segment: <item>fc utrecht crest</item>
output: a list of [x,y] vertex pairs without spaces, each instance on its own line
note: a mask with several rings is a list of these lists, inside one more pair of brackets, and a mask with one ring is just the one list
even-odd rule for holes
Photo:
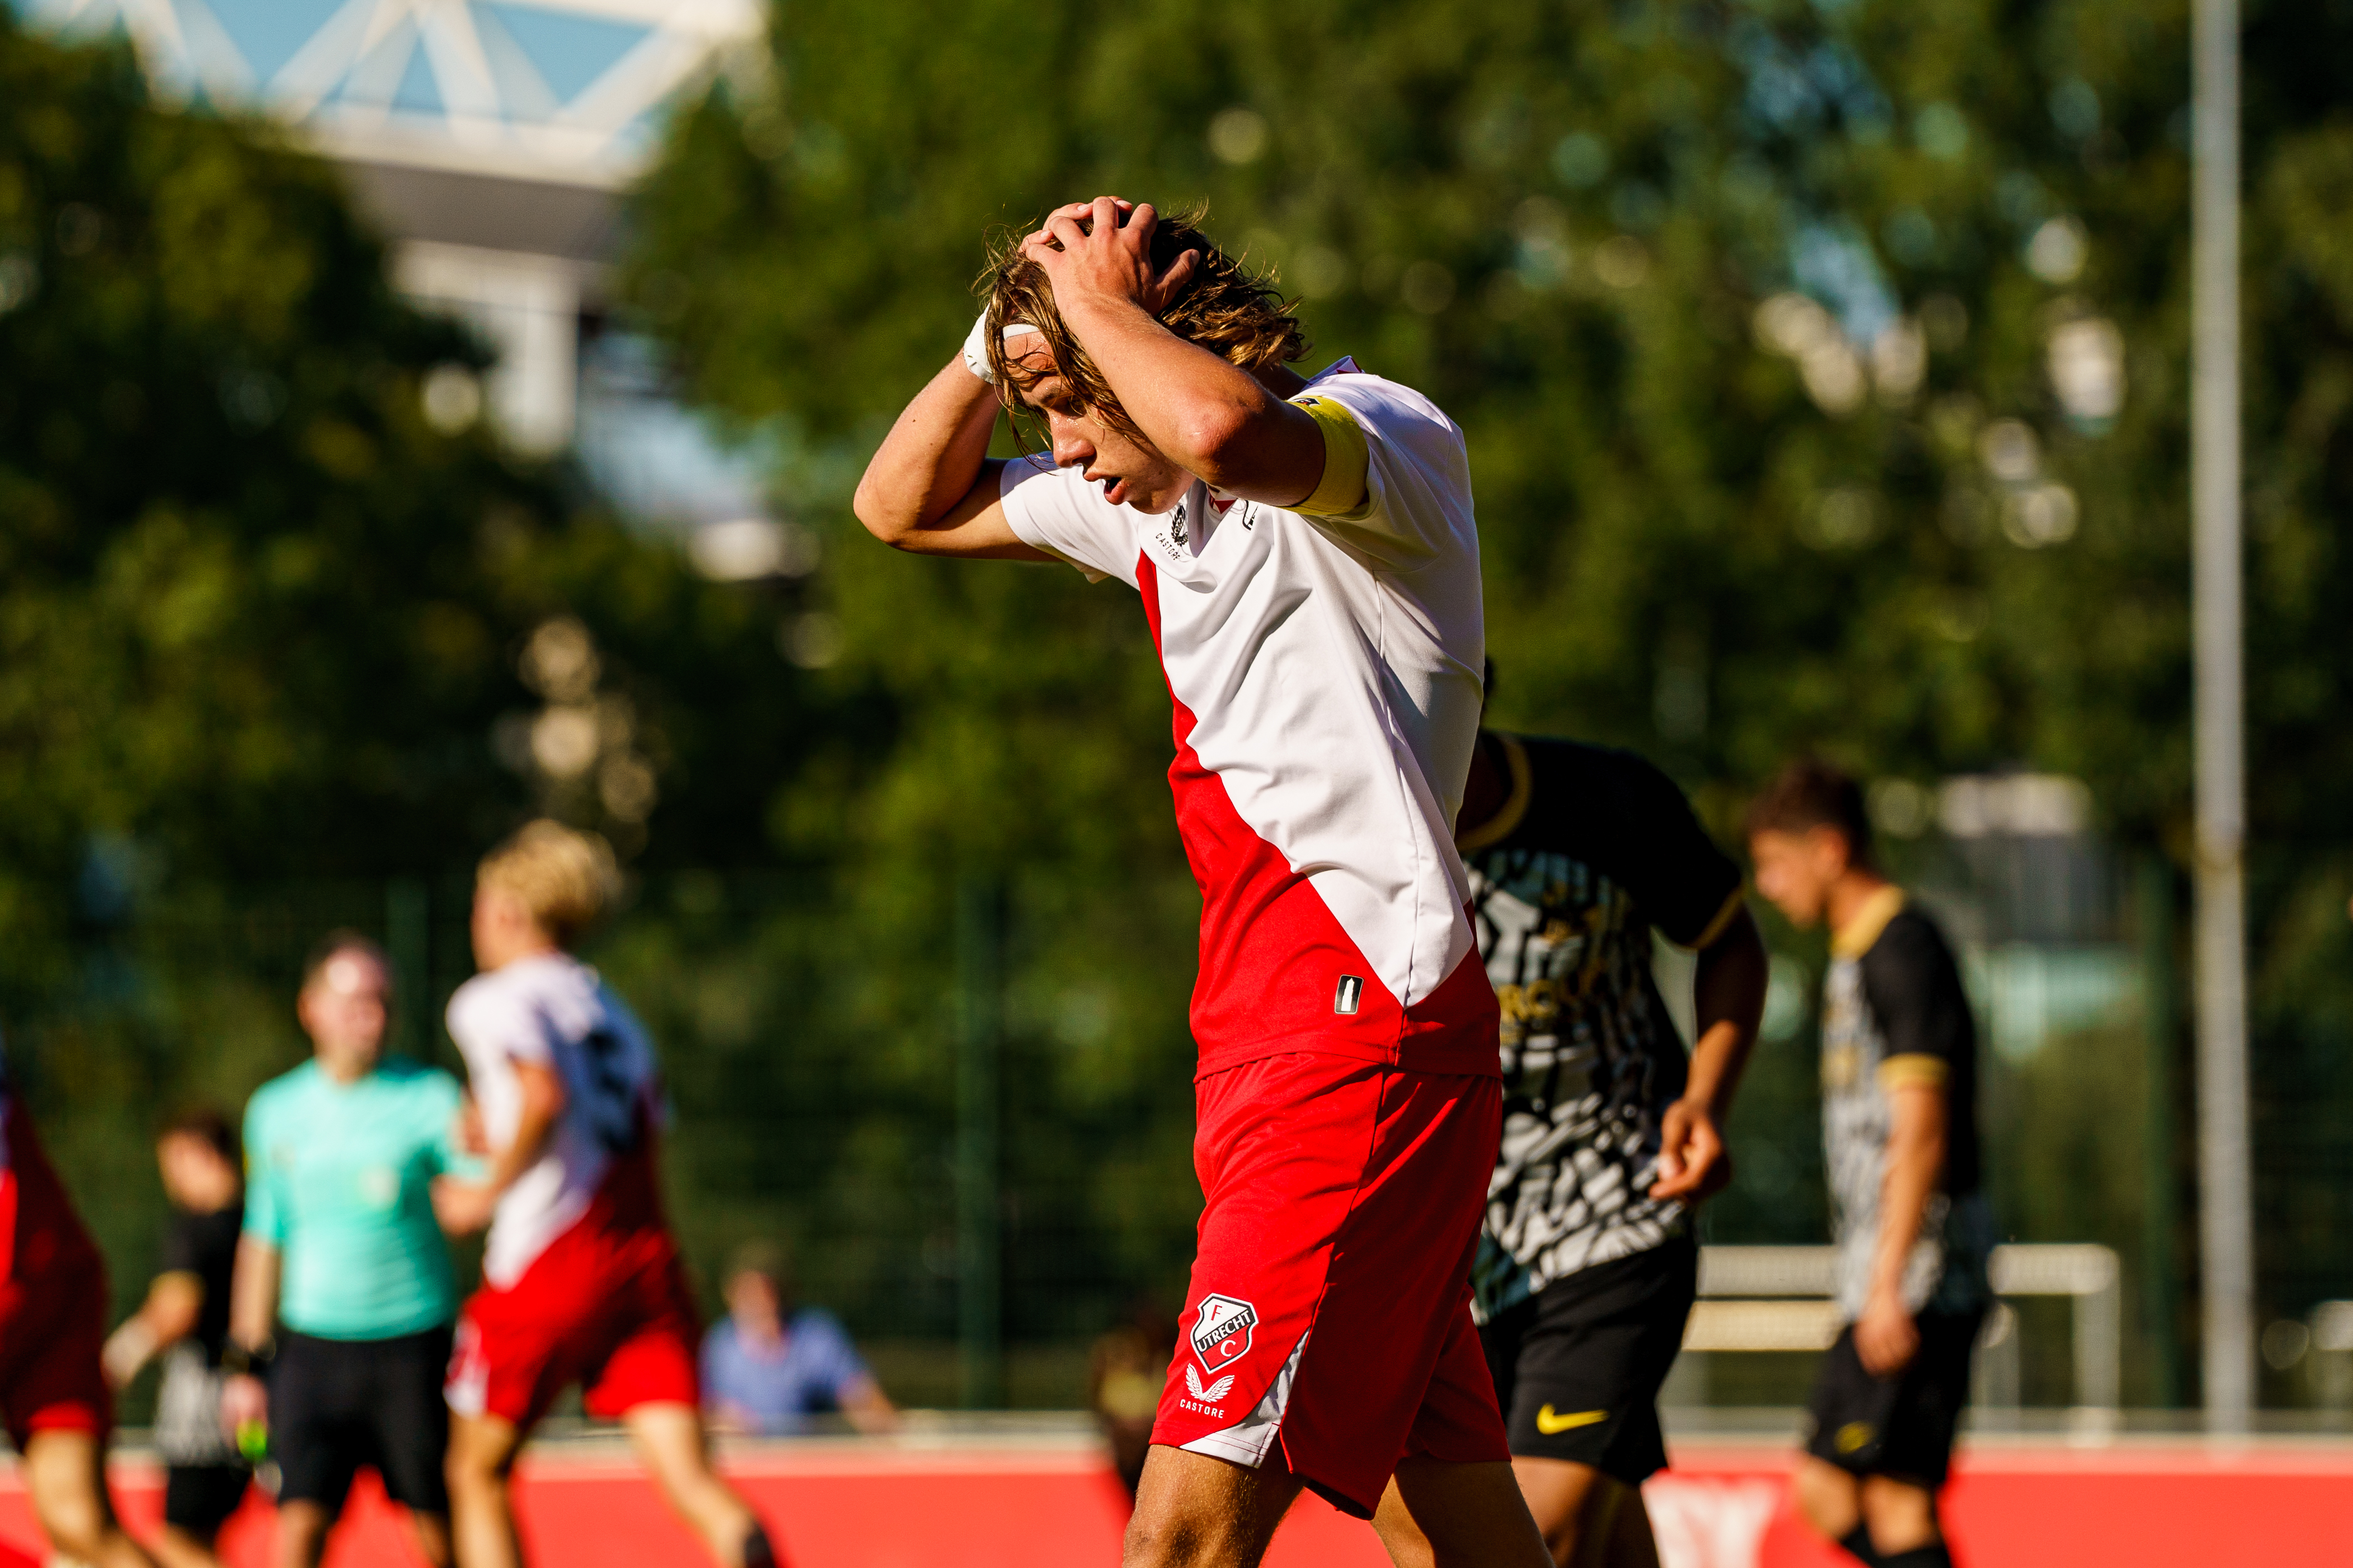
[[1202,1298],[1188,1338],[1205,1370],[1213,1373],[1246,1355],[1251,1345],[1253,1330],[1259,1319],[1250,1303],[1212,1293]]

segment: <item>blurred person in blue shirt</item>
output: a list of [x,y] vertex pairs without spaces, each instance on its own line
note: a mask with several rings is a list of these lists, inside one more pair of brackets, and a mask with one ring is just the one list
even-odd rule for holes
[[706,1334],[701,1350],[701,1373],[707,1415],[714,1430],[767,1436],[812,1430],[814,1415],[839,1411],[860,1432],[872,1434],[895,1430],[900,1418],[837,1319],[819,1309],[797,1305],[786,1254],[775,1244],[755,1242],[741,1247],[731,1260],[724,1289],[729,1315]]

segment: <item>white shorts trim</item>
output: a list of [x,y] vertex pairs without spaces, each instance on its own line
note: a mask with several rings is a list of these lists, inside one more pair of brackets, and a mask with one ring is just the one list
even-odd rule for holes
[[1305,1331],[1258,1405],[1239,1423],[1181,1445],[1183,1450],[1217,1458],[1253,1469],[1261,1467],[1271,1447],[1286,1412],[1300,1361],[1309,1336]]

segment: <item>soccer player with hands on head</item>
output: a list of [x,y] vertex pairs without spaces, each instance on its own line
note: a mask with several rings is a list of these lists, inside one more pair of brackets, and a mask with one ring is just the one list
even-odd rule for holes
[[[1176,817],[1204,903],[1190,1024],[1199,1047],[1195,1163],[1206,1195],[1195,1264],[1126,1541],[1127,1563],[1253,1565],[1303,1487],[1373,1522],[1399,1562],[1541,1568],[1546,1554],[1520,1494],[1471,1310],[1468,1278],[1502,1116],[1496,1007],[1467,910],[1472,889],[1452,837],[1481,710],[1483,618],[1467,455],[1461,433],[1426,396],[1341,360],[1310,379],[1288,368],[1307,348],[1289,305],[1185,220],[1105,196],[1063,208],[990,259],[985,311],[966,346],[916,395],[872,458],[855,498],[858,516],[881,542],[917,553],[1064,563],[1136,590],[1172,696]],[[1048,452],[1006,462],[987,458],[1000,407],[1044,425]]]

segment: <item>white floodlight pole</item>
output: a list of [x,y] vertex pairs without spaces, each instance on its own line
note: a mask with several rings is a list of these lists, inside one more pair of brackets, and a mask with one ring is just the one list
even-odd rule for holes
[[2240,124],[2239,7],[2236,0],[2194,0],[2194,68],[2192,495],[2196,790],[2196,996],[2205,1409],[2210,1431],[2235,1435],[2249,1430],[2254,1403],[2253,1241],[2247,1043],[2243,761],[2239,283]]

